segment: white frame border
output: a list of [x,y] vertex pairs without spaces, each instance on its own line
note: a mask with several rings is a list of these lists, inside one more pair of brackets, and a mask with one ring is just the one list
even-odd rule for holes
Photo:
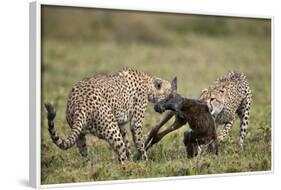
[[[30,137],[29,142],[29,180],[30,186],[40,189],[43,188],[70,187],[92,185],[107,185],[128,183],[147,182],[174,180],[182,180],[198,178],[244,176],[249,175],[272,174],[274,173],[274,168],[275,164],[273,159],[275,155],[274,148],[275,150],[274,141],[275,137],[274,130],[274,118],[275,108],[273,103],[274,101],[274,35],[274,17],[266,15],[256,15],[238,14],[221,12],[217,13],[204,11],[190,10],[185,9],[181,10],[169,9],[149,8],[145,7],[121,6],[117,3],[113,5],[105,2],[101,3],[86,1],[80,1],[80,2],[72,0],[67,1],[61,0],[54,1],[48,0],[38,0],[30,3],[29,12],[29,19],[30,23],[29,30],[29,36],[30,52],[29,57],[30,61],[29,94],[30,111],[29,124],[30,122],[29,133]],[[242,172],[240,173],[232,173],[204,175],[185,176],[175,177],[165,177],[153,178],[133,179],[108,181],[86,182],[68,183],[45,185],[41,185],[41,7],[46,5],[55,6],[65,6],[72,7],[104,9],[131,11],[138,11],[160,13],[168,13],[191,14],[197,15],[218,16],[269,19],[271,20],[271,106],[272,110],[271,117],[271,128],[272,126],[271,135],[271,171]]]
[[37,188],[41,188],[41,5],[44,5],[39,1],[37,2],[31,2],[29,9],[29,19],[30,23],[29,30],[29,41],[30,51],[29,56],[30,61],[29,76],[29,102],[30,106],[29,115],[29,136],[30,134],[29,143],[29,183],[32,187]]

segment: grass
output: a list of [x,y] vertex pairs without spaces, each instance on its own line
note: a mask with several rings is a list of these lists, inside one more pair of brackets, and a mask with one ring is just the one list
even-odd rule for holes
[[[248,77],[253,94],[253,102],[249,127],[249,131],[246,138],[243,152],[239,153],[236,149],[239,135],[239,120],[237,119],[226,143],[220,144],[218,156],[210,154],[199,158],[187,159],[184,145],[182,144],[183,132],[188,129],[187,125],[168,135],[161,141],[147,152],[149,161],[136,161],[127,163],[124,169],[118,162],[115,155],[107,143],[91,135],[87,135],[87,143],[92,166],[85,164],[76,147],[63,152],[52,143],[47,128],[46,113],[42,105],[42,121],[41,164],[42,170],[41,183],[46,184],[97,181],[175,176],[181,176],[271,170],[271,49],[270,36],[262,33],[255,35],[242,34],[236,35],[229,35],[225,33],[219,33],[207,35],[199,32],[184,32],[188,29],[182,28],[179,35],[172,32],[167,32],[168,38],[173,40],[166,43],[149,43],[144,40],[125,43],[114,40],[95,41],[81,40],[59,40],[49,37],[43,38],[42,81],[42,102],[51,101],[57,110],[57,116],[55,120],[55,126],[61,137],[66,137],[70,131],[65,120],[66,99],[73,84],[83,78],[100,73],[113,73],[127,66],[170,80],[176,75],[178,79],[178,90],[182,95],[193,98],[198,97],[202,89],[208,87],[213,80],[231,70],[244,72]],[[143,130],[145,137],[161,118],[160,114],[154,112],[151,105],[146,112]],[[135,152],[134,146],[132,146],[133,152]],[[249,32],[254,31],[247,28]]]

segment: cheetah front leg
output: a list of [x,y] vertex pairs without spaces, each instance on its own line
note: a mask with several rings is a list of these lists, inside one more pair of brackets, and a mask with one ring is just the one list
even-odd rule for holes
[[240,106],[241,107],[240,110],[242,111],[238,112],[238,115],[240,119],[240,135],[239,142],[240,148],[243,148],[243,145],[244,141],[247,131],[249,121],[250,113],[250,108],[252,100],[252,97],[250,93],[246,98],[245,98]]
[[143,122],[144,114],[143,112],[136,112],[133,117],[130,124],[131,128],[132,135],[134,143],[138,152],[137,153],[137,159],[146,160],[147,160],[147,157],[144,145],[143,137],[142,132],[142,126]]
[[225,140],[225,139],[228,135],[234,123],[234,120],[230,120],[232,121],[229,121],[226,123],[225,124],[221,134],[217,136],[219,137],[217,138],[219,142],[221,142]]

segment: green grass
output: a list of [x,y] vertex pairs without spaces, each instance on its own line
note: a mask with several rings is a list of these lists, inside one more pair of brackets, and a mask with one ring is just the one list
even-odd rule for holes
[[[271,170],[271,49],[270,36],[266,33],[261,32],[255,33],[255,29],[248,27],[247,22],[251,26],[257,26],[248,20],[242,28],[233,28],[229,22],[223,21],[223,26],[227,26],[227,31],[211,28],[209,34],[202,34],[199,30],[205,31],[202,24],[191,32],[187,27],[178,28],[183,21],[177,20],[180,24],[173,22],[161,23],[155,26],[159,33],[165,35],[158,38],[169,40],[157,43],[150,43],[142,38],[147,31],[142,31],[143,35],[137,36],[128,36],[130,40],[136,38],[140,41],[131,40],[125,43],[109,38],[105,40],[58,40],[54,37],[43,36],[42,83],[42,102],[49,101],[53,103],[57,112],[55,123],[56,129],[61,137],[66,137],[70,131],[65,120],[66,99],[73,84],[83,78],[100,73],[114,73],[126,66],[137,69],[156,76],[171,80],[174,76],[178,76],[178,90],[182,95],[192,98],[197,98],[202,90],[210,85],[213,80],[231,70],[244,72],[248,77],[253,94],[253,101],[249,126],[249,131],[246,138],[243,152],[239,153],[237,149],[239,134],[239,120],[237,119],[227,142],[220,145],[218,156],[211,154],[199,158],[187,159],[184,145],[182,144],[183,132],[188,129],[187,125],[168,135],[161,141],[147,152],[149,161],[136,161],[126,164],[125,170],[118,162],[115,155],[107,143],[91,135],[87,136],[89,156],[93,165],[90,167],[84,163],[76,146],[66,151],[61,150],[52,143],[47,128],[46,113],[42,105],[42,135],[41,150],[42,184],[46,184],[126,179],[196,175]],[[154,126],[159,122],[161,115],[153,111],[151,105],[146,112],[143,129],[145,137]],[[174,33],[171,28],[166,33],[161,29],[162,25],[175,28],[180,33]],[[152,21],[147,23],[139,19],[151,27],[155,27]],[[130,133],[129,136],[134,154],[135,152]],[[264,21],[256,23],[258,27],[264,25]],[[55,28],[48,28],[47,32],[52,33]],[[222,25],[210,19],[210,22]],[[248,32],[243,33],[244,28]]]
[[[271,111],[270,44],[266,41],[255,39],[216,38],[216,39],[191,36],[186,45],[167,47],[159,47],[143,45],[119,45],[114,43],[96,44],[88,43],[66,44],[49,41],[44,44],[43,61],[43,102],[47,100],[53,102],[57,110],[56,127],[61,136],[65,136],[70,132],[65,120],[66,99],[72,85],[81,78],[99,73],[113,73],[125,66],[129,66],[163,78],[170,79],[176,75],[178,79],[179,92],[188,97],[198,97],[200,90],[208,86],[214,79],[230,70],[244,71],[249,79],[253,94],[253,102],[249,132],[246,139],[244,150],[241,154],[236,152],[239,133],[239,121],[237,120],[227,143],[220,146],[219,156],[209,155],[202,158],[186,159],[186,154],[182,140],[184,131],[188,126],[170,134],[159,143],[148,151],[149,162],[133,162],[129,164],[126,170],[121,169],[113,152],[105,142],[89,134],[87,141],[89,148],[89,154],[94,166],[90,168],[84,165],[76,147],[66,151],[60,150],[52,143],[47,130],[46,111],[42,111],[42,184],[106,180],[189,175],[270,170],[271,166]],[[144,130],[145,136],[160,119],[160,115],[154,112],[150,105],[145,115]]]

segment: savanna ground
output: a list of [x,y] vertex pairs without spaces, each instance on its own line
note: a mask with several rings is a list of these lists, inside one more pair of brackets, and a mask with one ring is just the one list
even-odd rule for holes
[[[42,54],[42,102],[49,101],[53,103],[57,112],[55,126],[60,136],[65,138],[70,131],[65,119],[66,100],[73,84],[83,78],[102,73],[114,73],[126,66],[157,76],[171,80],[174,76],[178,76],[178,90],[182,95],[192,98],[197,98],[203,88],[208,87],[213,80],[231,70],[244,72],[248,77],[253,94],[253,100],[249,130],[246,138],[243,152],[237,152],[237,145],[239,134],[239,120],[237,119],[226,143],[220,144],[218,156],[210,154],[199,158],[187,159],[185,149],[182,140],[184,131],[188,129],[188,125],[168,135],[148,151],[148,161],[136,161],[128,163],[125,170],[121,168],[114,153],[109,147],[107,143],[91,135],[87,136],[89,155],[93,166],[91,167],[84,163],[78,149],[74,147],[66,151],[61,150],[52,143],[47,128],[46,111],[42,108],[42,139],[41,150],[42,184],[46,184],[93,181],[194,175],[271,170],[271,50],[270,21],[259,19],[246,19],[219,17],[166,15],[151,13],[128,13],[124,12],[66,8],[44,7],[43,11]],[[143,130],[144,138],[159,121],[162,115],[156,113],[150,105],[145,115]]]

